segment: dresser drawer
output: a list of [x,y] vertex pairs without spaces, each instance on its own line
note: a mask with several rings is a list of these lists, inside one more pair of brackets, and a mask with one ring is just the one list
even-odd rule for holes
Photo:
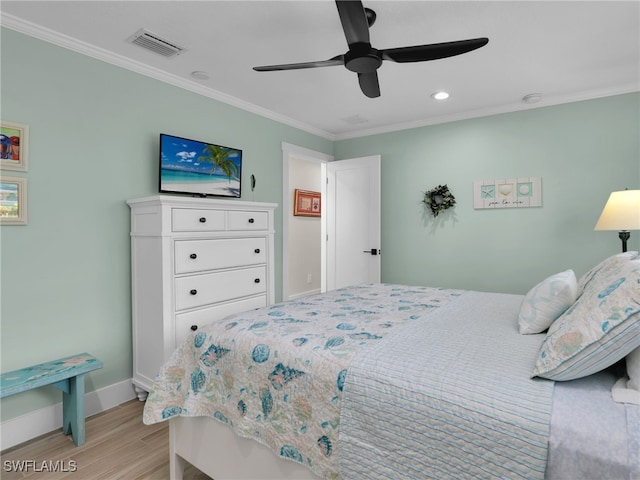
[[233,239],[191,240],[181,240],[175,242],[175,273],[180,274],[217,269],[266,263],[266,238],[235,238]]
[[254,309],[262,307],[267,305],[267,298],[265,294],[260,296],[254,297],[214,306],[176,315],[175,320],[175,347],[177,348],[191,332],[198,329],[208,324],[232,314]]
[[229,211],[228,214],[229,226],[229,230],[249,231],[252,230],[268,230],[268,214],[265,212],[237,211]]
[[225,212],[221,210],[205,209],[186,209],[174,208],[172,211],[172,231],[180,232],[187,231],[225,231]]
[[242,297],[266,292],[266,270],[264,266],[249,268],[175,278],[176,293],[176,310],[183,310]]

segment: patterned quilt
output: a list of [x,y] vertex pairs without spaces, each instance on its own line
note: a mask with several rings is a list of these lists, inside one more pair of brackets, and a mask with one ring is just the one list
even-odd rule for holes
[[380,343],[384,337],[410,323],[419,323],[431,312],[463,295],[461,290],[379,284],[346,288],[231,316],[204,327],[185,341],[163,367],[147,400],[144,411],[144,424],[150,424],[166,420],[174,416],[210,416],[229,426],[240,436],[253,438],[271,448],[277,455],[303,464],[324,479],[339,479],[337,456],[341,401],[347,368],[358,353]]

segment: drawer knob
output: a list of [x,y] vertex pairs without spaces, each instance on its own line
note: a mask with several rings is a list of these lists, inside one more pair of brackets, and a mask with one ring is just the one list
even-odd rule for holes
[[190,289],[190,293],[191,295],[195,295],[197,294],[197,290],[196,289],[192,289],[191,291]]
[[253,251],[257,254],[259,254],[261,250],[258,248],[257,248]]
[[190,256],[191,259],[195,259],[197,258],[197,254],[194,253],[193,252]]
[[254,281],[256,284],[260,283],[260,278],[255,278]]
[[200,223],[206,223],[206,217],[200,217],[199,220]]
[[249,223],[253,224],[255,222],[254,218],[249,218],[248,221]]
[[193,331],[195,331],[199,328],[198,327],[197,325],[193,325],[189,328]]

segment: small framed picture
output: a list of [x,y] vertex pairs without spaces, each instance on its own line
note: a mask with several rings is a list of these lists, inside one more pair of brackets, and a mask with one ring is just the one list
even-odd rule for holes
[[0,225],[27,225],[27,182],[26,178],[1,176],[0,179]]
[[23,171],[27,171],[28,143],[28,126],[10,122],[0,121],[0,168],[6,170]]
[[312,216],[317,217],[321,216],[321,196],[320,192],[309,191],[303,190],[295,189],[294,208],[294,216]]

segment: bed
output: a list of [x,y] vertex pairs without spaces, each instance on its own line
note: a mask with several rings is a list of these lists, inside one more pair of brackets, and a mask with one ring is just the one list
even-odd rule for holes
[[571,270],[552,275],[523,295],[386,284],[359,285],[228,316],[193,333],[164,365],[145,404],[144,423],[170,422],[171,476],[179,480],[185,460],[216,480],[237,479],[364,479],[527,478],[533,479],[640,478],[640,396],[636,365],[640,348],[640,259],[635,251],[608,257],[578,280]]

